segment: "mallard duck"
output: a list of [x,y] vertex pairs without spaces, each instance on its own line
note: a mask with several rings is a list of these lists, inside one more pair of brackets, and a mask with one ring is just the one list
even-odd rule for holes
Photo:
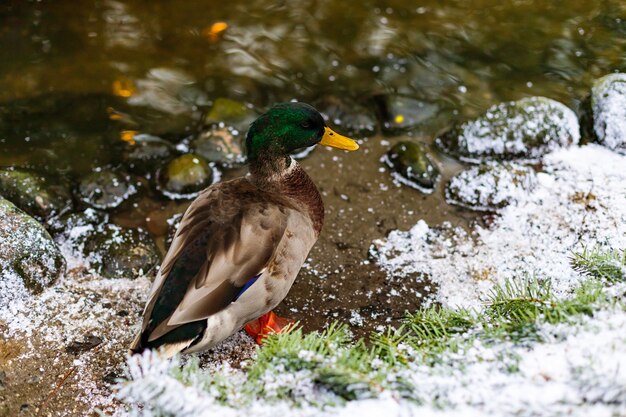
[[248,323],[246,330],[260,342],[267,333],[280,331],[290,323],[271,312],[287,295],[310,250],[320,235],[324,218],[324,207],[318,188],[303,169],[290,155],[294,150],[319,144],[352,151],[360,147],[354,140],[337,134],[327,126],[319,112],[305,103],[283,103],[276,105],[252,123],[246,137],[246,144],[249,172],[247,176],[212,185],[201,192],[186,211],[154,283],[145,307],[142,326],[130,349],[133,354],[148,349],[159,349],[164,356],[202,351],[215,346]]

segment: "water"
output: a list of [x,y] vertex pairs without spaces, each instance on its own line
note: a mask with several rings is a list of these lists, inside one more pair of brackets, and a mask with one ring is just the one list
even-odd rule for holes
[[[609,72],[626,70],[626,4],[623,0],[525,1],[475,0],[409,2],[405,0],[348,2],[339,0],[266,2],[262,1],[115,1],[79,2],[68,0],[32,2],[16,0],[2,2],[0,13],[0,165],[26,166],[52,173],[62,173],[74,181],[97,167],[123,167],[120,136],[124,127],[111,118],[110,107],[123,112],[142,107],[141,114],[132,114],[139,130],[148,130],[176,144],[200,129],[202,115],[216,97],[227,97],[243,101],[261,111],[276,102],[294,99],[313,102],[329,94],[350,99],[374,109],[380,95],[398,93],[436,105],[438,123],[425,123],[411,133],[412,139],[430,144],[437,131],[459,119],[477,115],[493,104],[530,95],[545,95],[578,110],[592,80]],[[333,317],[348,319],[352,308],[395,319],[414,304],[389,296],[390,290],[411,291],[428,285],[423,283],[404,286],[386,277],[366,262],[369,243],[396,228],[406,229],[422,218],[435,224],[445,220],[465,226],[477,217],[469,211],[449,207],[442,199],[442,185],[430,197],[394,183],[380,161],[381,155],[400,138],[377,135],[364,141],[361,151],[352,155],[318,149],[303,163],[322,190],[327,208],[327,227],[301,277],[282,309],[315,328]],[[147,226],[149,213],[181,211],[186,206],[149,194],[133,209],[117,213],[116,222],[130,226]],[[443,155],[435,154],[444,172],[442,183],[462,166]],[[242,174],[241,168],[224,171],[224,179]],[[163,238],[163,227],[151,228],[155,237]],[[383,288],[382,295],[372,296],[371,291]]]

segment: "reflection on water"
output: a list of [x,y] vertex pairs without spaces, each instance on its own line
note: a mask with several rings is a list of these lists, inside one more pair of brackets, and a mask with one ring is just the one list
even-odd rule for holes
[[[233,95],[253,99],[258,106],[293,97],[310,98],[329,90],[361,95],[394,90],[424,98],[434,97],[461,107],[484,108],[490,101],[514,98],[532,91],[568,99],[576,91],[588,85],[589,79],[626,66],[626,4],[621,0],[570,1],[566,2],[477,0],[437,1],[385,1],[345,2],[336,0],[263,2],[229,1],[227,7],[216,1],[116,1],[88,2],[62,1],[26,2],[14,0],[0,6],[0,97],[4,101],[46,92],[109,92],[112,82],[122,76],[134,79],[149,78],[156,67],[187,75],[211,95]],[[227,27],[218,26],[219,37],[209,31],[216,22],[226,23]]]

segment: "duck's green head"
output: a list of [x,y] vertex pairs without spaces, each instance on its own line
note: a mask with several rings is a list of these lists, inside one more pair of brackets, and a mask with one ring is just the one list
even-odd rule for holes
[[253,161],[263,158],[274,158],[287,155],[298,149],[320,144],[347,150],[355,150],[360,147],[354,140],[338,134],[327,127],[321,114],[311,106],[305,103],[291,102],[277,104],[256,120],[251,125],[246,138],[246,146],[249,160]]

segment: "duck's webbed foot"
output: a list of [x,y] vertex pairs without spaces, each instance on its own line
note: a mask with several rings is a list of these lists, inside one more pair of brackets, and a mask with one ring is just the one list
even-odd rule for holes
[[277,316],[274,312],[270,311],[257,319],[249,322],[244,327],[244,329],[250,336],[254,338],[257,344],[261,345],[266,335],[280,333],[286,330],[293,325],[296,321],[286,318]]

